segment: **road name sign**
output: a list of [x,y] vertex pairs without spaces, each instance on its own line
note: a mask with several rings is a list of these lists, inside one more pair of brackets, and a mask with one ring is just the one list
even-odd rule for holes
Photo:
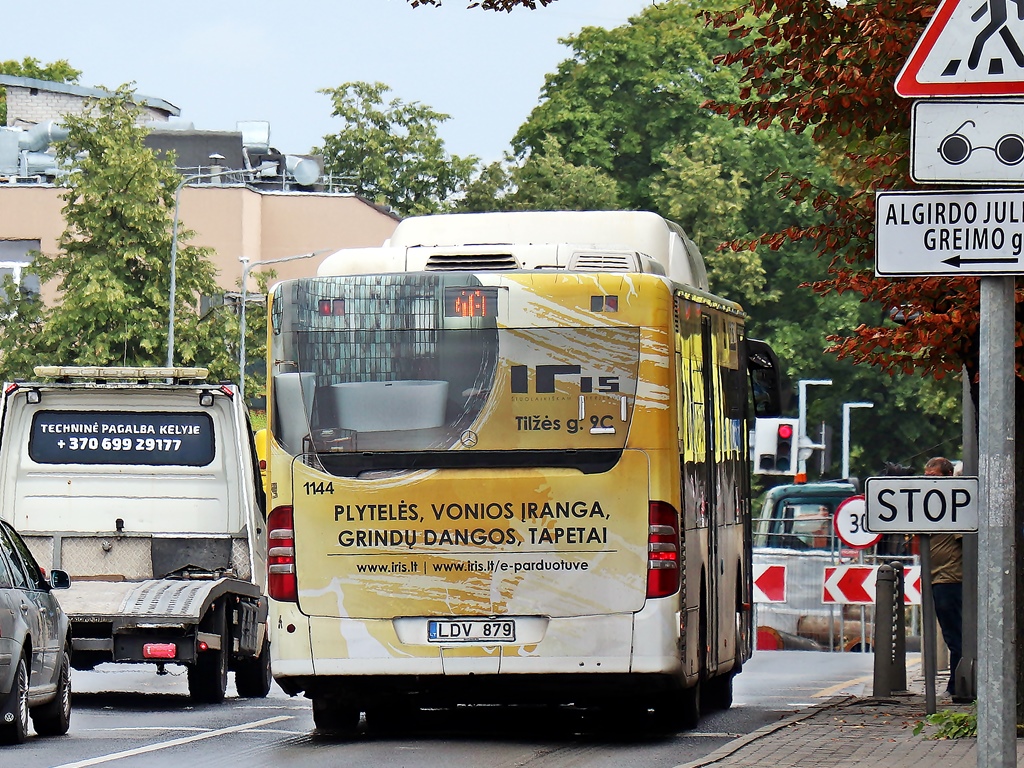
[[876,193],[875,245],[876,249],[875,272],[877,276],[962,276],[1024,273],[1024,190],[987,190],[970,192],[931,191],[919,192],[886,191]]
[[970,532],[978,530],[978,477],[917,476],[913,477],[887,477],[869,477],[864,485],[867,510],[867,525],[870,531],[882,533],[931,533]]
[[1024,22],[1014,4],[1009,14],[1006,0],[942,0],[894,83],[897,94],[907,98],[958,96],[996,96],[1024,93]]
[[779,564],[760,564],[753,567],[753,593],[754,603],[786,603],[786,566]]
[[914,102],[911,114],[911,178],[920,183],[950,182],[972,184],[1024,183],[1024,100],[996,99],[970,100],[927,100]]
[[865,525],[865,497],[861,495],[855,495],[847,498],[837,506],[833,519],[833,527],[840,540],[848,546],[858,550],[874,546],[882,536],[867,529]]

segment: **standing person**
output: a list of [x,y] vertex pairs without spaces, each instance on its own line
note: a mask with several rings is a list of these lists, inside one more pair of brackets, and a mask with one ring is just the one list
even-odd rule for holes
[[[950,678],[945,691],[952,697],[955,692],[955,672],[961,658],[962,616],[962,583],[963,577],[962,534],[930,534],[930,566],[934,607],[943,638],[949,650],[950,664]],[[924,469],[924,476],[953,476],[954,466],[947,458],[935,457],[928,460]]]

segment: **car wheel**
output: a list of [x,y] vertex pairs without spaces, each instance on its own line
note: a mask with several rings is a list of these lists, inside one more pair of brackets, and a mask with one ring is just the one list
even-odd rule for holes
[[222,638],[222,648],[217,650],[209,650],[201,652],[195,662],[188,667],[188,686],[191,697],[194,701],[204,703],[219,703],[224,700],[227,686],[228,662],[226,644]]
[[263,698],[267,696],[271,688],[272,680],[269,639],[265,638],[259,655],[252,659],[245,659],[237,663],[235,671],[235,684],[238,695],[245,698]]
[[200,628],[205,632],[219,636],[220,640],[220,649],[209,648],[198,652],[195,661],[189,665],[187,674],[189,693],[194,701],[202,703],[219,703],[224,700],[227,686],[230,646],[230,639],[226,619],[226,607],[224,601],[218,601],[211,608],[200,624]]
[[19,659],[11,690],[0,706],[0,743],[9,744],[19,744],[24,742],[27,736],[29,725],[28,696],[29,682],[28,669],[24,656]]
[[57,691],[54,699],[46,704],[33,708],[30,712],[35,731],[41,736],[54,736],[66,734],[69,730],[71,717],[71,692],[70,655],[65,650],[60,668]]

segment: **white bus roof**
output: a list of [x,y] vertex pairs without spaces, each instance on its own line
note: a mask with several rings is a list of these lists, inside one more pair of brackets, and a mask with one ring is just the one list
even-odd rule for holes
[[[482,269],[565,269],[571,271],[630,271],[666,274],[675,282],[708,291],[707,275],[701,254],[680,226],[654,213],[625,211],[554,211],[447,214],[413,217],[402,220],[382,248],[342,251],[326,259],[318,274],[350,274],[442,268],[443,261],[474,272],[476,262],[490,264]],[[506,259],[494,259],[495,253]]]

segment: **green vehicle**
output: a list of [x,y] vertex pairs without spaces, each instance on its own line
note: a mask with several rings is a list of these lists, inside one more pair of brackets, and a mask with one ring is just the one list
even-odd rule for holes
[[846,499],[860,492],[855,485],[845,480],[800,484],[786,484],[770,489],[754,522],[753,556],[754,578],[769,566],[785,566],[784,601],[758,603],[756,607],[757,645],[758,650],[853,648],[860,642],[860,623],[848,627],[842,606],[824,605],[822,601],[823,568],[857,558],[856,552],[844,549],[834,530],[832,520],[838,506]]
[[769,490],[759,514],[754,520],[754,547],[773,550],[790,549],[803,551],[813,550],[830,552],[838,548],[832,524],[832,518],[838,505],[846,499],[859,493],[855,485],[844,480],[812,483],[780,485]]

